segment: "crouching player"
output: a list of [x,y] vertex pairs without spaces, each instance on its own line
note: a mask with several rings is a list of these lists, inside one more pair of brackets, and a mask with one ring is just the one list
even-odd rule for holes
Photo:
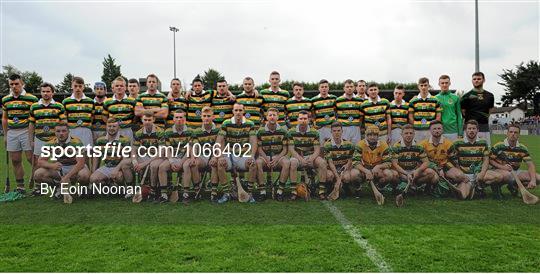
[[[180,171],[182,171],[182,201],[185,205],[189,203],[189,192],[191,181],[191,167],[193,164],[193,154],[191,150],[188,155],[185,145],[191,141],[192,135],[192,130],[188,129],[186,125],[186,111],[179,109],[173,113],[173,126],[165,130],[163,137],[163,139],[168,147],[174,149],[171,151],[167,148],[167,158],[159,165],[159,183],[161,189],[171,187],[168,183],[168,174],[170,171],[174,172],[178,172],[178,180],[180,177]],[[176,202],[178,199],[178,186],[174,185],[172,188],[172,194],[169,198],[171,202]],[[196,193],[200,186],[198,183],[195,187]]]
[[424,188],[428,185],[435,185],[438,181],[437,173],[432,169],[428,167],[429,161],[424,149],[414,141],[415,135],[415,131],[412,125],[408,124],[402,127],[402,140],[394,145],[392,148],[392,167],[399,173],[401,181],[406,181],[406,184],[402,183],[397,186],[401,194],[396,197],[396,205],[401,206],[403,205],[403,195],[408,190],[407,185],[412,189],[417,188]]
[[[252,191],[256,175],[255,153],[257,150],[257,141],[254,123],[244,117],[244,105],[236,102],[233,106],[233,117],[224,121],[222,125],[216,141],[220,146],[224,153],[218,158],[218,180],[222,188],[223,195],[218,201],[219,204],[229,202],[231,196],[230,191],[230,184],[227,180],[226,171],[231,171],[234,177],[237,171],[249,171],[248,188],[248,192]],[[252,195],[250,202],[255,202]],[[230,147],[229,148],[228,154],[226,146]],[[235,148],[240,145],[240,150]],[[249,147],[245,146],[249,143]],[[237,155],[239,151],[241,155]]]
[[[104,165],[98,168],[101,157],[92,157],[93,165],[92,163],[93,171],[90,177],[91,189],[96,185],[100,185],[104,183],[123,184],[132,185],[133,181],[133,175],[130,166],[130,157],[123,158],[119,152],[118,149],[122,150],[123,147],[130,146],[130,140],[126,137],[119,134],[120,125],[119,120],[112,118],[108,118],[106,126],[106,135],[97,138],[94,145],[101,148],[102,153],[105,153],[103,161]],[[113,152],[113,147],[115,148]]]
[[481,197],[485,196],[483,189],[483,184],[491,185],[501,182],[503,175],[492,170],[488,170],[489,166],[489,148],[486,140],[483,140],[478,137],[478,123],[474,120],[470,120],[465,123],[465,138],[455,141],[450,150],[450,158],[455,166],[459,168],[462,172],[459,176],[452,176],[448,174],[451,179],[458,183],[458,187],[461,199],[465,199],[468,197],[473,198],[476,191]]
[[[266,185],[270,185],[272,188],[272,198],[274,195],[274,183],[272,182],[271,173],[275,170],[280,172],[279,181],[279,185],[284,186],[289,176],[290,162],[289,158],[287,156],[287,148],[288,142],[286,137],[287,133],[286,129],[278,124],[278,119],[279,111],[275,108],[268,108],[266,115],[266,122],[265,126],[260,128],[257,133],[258,153],[258,157],[256,161],[257,167],[257,171],[258,187],[260,190],[257,200],[261,201],[266,199],[266,187],[264,183],[264,170],[266,169],[269,173],[269,181]],[[282,188],[280,193],[284,193]]]
[[[514,124],[509,125],[507,130],[506,139],[496,144],[491,148],[490,163],[496,168],[495,172],[502,174],[503,178],[502,182],[509,182],[507,187],[513,195],[517,195],[518,191],[516,183],[511,172],[515,172],[517,176],[524,184],[528,189],[532,189],[536,187],[538,179],[540,181],[540,174],[536,173],[536,169],[528,150],[527,147],[519,142],[520,130],[519,126]],[[520,166],[523,161],[527,164],[527,170],[519,170]]]
[[387,192],[391,192],[395,189],[398,182],[398,172],[391,169],[391,158],[389,145],[383,140],[379,140],[379,127],[371,126],[365,130],[365,139],[359,141],[356,147],[354,156],[355,170],[360,171],[355,174],[355,181],[362,181],[364,180],[368,182],[372,181],[377,188],[383,189]]
[[[349,141],[342,139],[343,129],[341,123],[337,122],[331,123],[331,139],[326,142],[323,147],[323,153],[327,162],[328,170],[327,168],[326,182],[329,184],[326,191],[338,194],[333,197],[329,197],[330,199],[334,199],[338,197],[341,186],[344,182],[347,186],[352,182],[352,178],[358,177],[358,170],[352,168],[352,160],[355,149],[353,144]],[[332,182],[335,182],[332,187],[330,187]]]
[[[77,155],[74,157],[61,156],[55,161],[50,162],[48,157],[43,157],[46,155],[41,155],[38,160],[38,168],[35,172],[34,177],[35,181],[41,186],[40,190],[44,188],[43,184],[52,185],[53,189],[55,188],[54,197],[59,199],[63,194],[64,203],[72,203],[73,197],[65,191],[73,182],[77,182],[81,185],[87,186],[89,181],[90,171],[85,163],[86,159],[85,155]],[[59,122],[55,127],[55,137],[44,145],[51,147],[64,147],[62,148],[72,147],[76,150],[83,145],[80,139],[71,135],[67,124],[63,122]]]
[[[325,160],[320,155],[319,133],[314,129],[309,127],[309,113],[306,111],[301,111],[298,116],[298,124],[295,128],[291,128],[288,132],[289,149],[292,156],[290,162],[291,195],[289,200],[296,200],[297,198],[296,186],[297,182],[297,169],[310,169],[308,170],[316,169],[319,180],[318,191],[319,199],[323,200],[326,199],[326,185],[327,165]],[[283,193],[284,185],[280,185],[277,194],[277,200],[283,201]]]

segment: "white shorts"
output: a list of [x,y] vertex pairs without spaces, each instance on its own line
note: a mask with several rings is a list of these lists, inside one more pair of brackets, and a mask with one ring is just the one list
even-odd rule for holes
[[414,139],[416,142],[417,143],[421,142],[423,140],[429,139],[431,134],[429,130],[415,130],[415,137]]
[[247,171],[249,169],[246,165],[246,160],[247,162],[248,157],[230,157],[226,157],[227,165],[227,169],[228,171],[232,170],[232,166],[231,159],[232,158],[232,159],[237,170],[243,171]]
[[[62,173],[59,171],[58,170],[58,174],[61,176],[65,175],[71,171],[75,166],[76,165],[68,165],[64,166],[64,165],[61,167]],[[87,167],[86,163],[83,168],[82,167],[81,171],[89,168]],[[74,178],[73,176],[72,178]]]
[[71,135],[72,136],[74,136],[80,139],[83,144],[83,146],[91,145],[92,147],[93,143],[93,137],[92,132],[89,128],[79,127],[75,127],[77,128],[70,129]]
[[396,128],[391,130],[391,139],[390,144],[387,144],[391,146],[393,145],[401,140],[402,136],[401,137],[402,129],[400,128]]
[[458,134],[456,133],[450,133],[446,134],[443,134],[444,137],[454,142],[455,141],[458,139]]
[[107,177],[107,179],[112,179],[112,173],[115,167],[100,166],[96,171],[97,172],[99,172]]
[[354,144],[356,144],[360,141],[361,137],[361,135],[360,128],[357,126],[344,126],[343,129],[343,139],[350,141]]
[[7,134],[7,151],[11,152],[26,151],[30,151],[33,149],[30,145],[30,143],[28,135],[28,128],[22,128],[18,129],[8,129]]
[[39,156],[41,155],[41,149],[46,143],[47,142],[43,141],[36,137],[34,137],[34,149],[33,153],[34,155]]
[[329,125],[318,129],[319,135],[320,143],[321,147],[325,142],[325,141],[331,139],[332,137],[331,132],[331,128]]
[[133,143],[134,135],[133,137],[133,132],[131,128],[120,128],[119,130],[119,134],[129,139],[131,144]]
[[486,140],[489,147],[491,145],[490,134],[490,132],[478,132],[478,135],[477,133],[478,138]]

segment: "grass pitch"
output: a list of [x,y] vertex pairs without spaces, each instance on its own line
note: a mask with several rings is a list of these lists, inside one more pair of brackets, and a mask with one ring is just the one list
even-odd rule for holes
[[[0,205],[0,269],[7,272],[24,271],[99,272],[122,271],[288,271],[315,272],[380,271],[377,266],[360,246],[349,236],[327,208],[319,201],[284,203],[269,201],[252,205],[235,203],[213,205],[206,201],[193,203],[187,207],[180,204],[155,205],[150,203],[134,204],[119,199],[101,198],[90,200],[78,200],[69,206],[42,196]],[[494,200],[489,197],[483,200],[463,201],[425,197],[414,197],[407,199],[405,207],[396,209],[390,198],[383,207],[376,205],[369,192],[364,191],[360,199],[351,198],[332,202],[382,257],[393,271],[475,272],[490,271],[537,271],[540,264],[540,205],[527,206],[518,198],[511,198],[507,190],[503,187],[506,200]],[[538,169],[540,167],[540,137],[522,136],[521,141],[528,146]],[[0,184],[5,182],[5,158],[3,149],[0,154],[1,169]],[[540,196],[538,187],[533,193]],[[12,187],[15,179],[11,173]],[[497,141],[503,136],[494,136]]]

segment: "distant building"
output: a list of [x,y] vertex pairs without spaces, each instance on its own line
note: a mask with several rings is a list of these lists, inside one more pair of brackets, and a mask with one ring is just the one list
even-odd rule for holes
[[493,108],[490,112],[489,120],[489,124],[495,124],[504,125],[512,122],[513,121],[517,121],[525,117],[525,111],[517,106],[512,106],[514,107],[497,107]]

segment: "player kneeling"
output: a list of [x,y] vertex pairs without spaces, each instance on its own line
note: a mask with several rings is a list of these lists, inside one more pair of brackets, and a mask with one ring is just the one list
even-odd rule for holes
[[[266,186],[271,186],[272,196],[273,198],[276,193],[274,192],[275,187],[271,177],[274,170],[279,170],[279,185],[284,186],[289,175],[290,161],[287,155],[287,131],[277,123],[279,111],[273,107],[267,110],[265,126],[260,128],[257,133],[258,153],[259,156],[256,161],[257,167],[257,174],[259,193],[257,200],[261,201],[266,199]],[[269,182],[264,183],[264,170],[267,170],[267,179]],[[281,189],[281,193],[283,193],[283,189]]]
[[[339,198],[340,190],[342,186],[342,182],[348,186],[352,181],[353,178],[358,176],[358,170],[352,168],[352,162],[354,151],[355,151],[354,146],[351,142],[343,139],[342,136],[343,132],[342,123],[336,122],[331,125],[331,139],[326,142],[323,147],[323,153],[327,162],[328,166],[326,180],[329,185],[326,190],[331,192],[327,197],[332,200]],[[333,182],[335,182],[332,187],[330,187]]]
[[123,184],[132,185],[133,181],[133,177],[130,166],[130,157],[123,158],[118,150],[130,145],[130,141],[127,137],[120,135],[119,130],[120,126],[119,121],[113,118],[108,118],[106,126],[106,135],[97,138],[94,145],[101,148],[102,153],[105,153],[104,160],[103,159],[104,165],[96,169],[99,165],[100,157],[94,157],[92,166],[94,169],[90,178],[90,188],[93,189],[98,185],[105,184],[110,184],[114,185]]
[[436,172],[432,169],[428,167],[429,161],[424,149],[414,141],[415,135],[415,131],[412,125],[408,124],[402,127],[402,139],[392,147],[392,166],[400,174],[400,180],[407,182],[405,183],[400,183],[398,188],[401,193],[396,196],[396,206],[403,206],[403,195],[406,194],[409,188],[417,188],[415,189],[425,188],[427,184],[434,185],[438,183],[438,177]]
[[[193,134],[191,130],[185,125],[186,121],[186,112],[180,109],[174,112],[173,117],[174,125],[166,130],[165,129],[163,139],[168,147],[175,149],[172,151],[167,150],[167,158],[159,165],[159,182],[162,189],[167,188],[172,189],[171,197],[168,198],[172,202],[176,202],[178,199],[178,185],[171,186],[168,182],[168,174],[170,171],[178,173],[177,181],[182,177],[182,202],[187,205],[189,202],[189,191],[192,177],[191,174],[191,168],[194,164],[194,158],[191,150],[188,158],[187,150],[184,146],[190,142]],[[180,177],[180,170],[184,173]],[[198,184],[194,187],[201,188]],[[178,152],[175,150],[178,148]]]
[[[90,171],[85,163],[85,155],[75,155],[78,157],[68,157],[64,155],[59,157],[56,161],[49,161],[50,157],[45,157],[42,155],[38,160],[38,168],[35,172],[34,179],[41,186],[40,189],[44,188],[43,184],[47,184],[54,190],[54,197],[59,198],[63,196],[64,203],[72,203],[73,199],[72,194],[65,190],[74,182],[78,182],[81,186],[87,186],[89,181]],[[61,147],[65,148],[70,147],[77,149],[83,145],[80,139],[70,135],[69,129],[66,123],[60,122],[55,127],[55,137],[50,141],[44,145],[52,148],[53,147]]]
[[360,171],[354,174],[356,178],[367,181],[371,186],[374,195],[378,204],[382,205],[384,202],[384,197],[379,191],[380,188],[390,192],[395,189],[399,180],[397,171],[391,169],[391,160],[390,149],[386,141],[379,140],[379,128],[371,126],[366,129],[365,135],[365,139],[359,141],[357,145],[354,157],[354,161],[356,164],[354,171]]
[[[288,132],[289,150],[292,156],[290,162],[291,195],[289,200],[296,200],[297,198],[296,186],[297,182],[297,170],[301,169],[305,171],[312,172],[313,169],[317,169],[317,174],[319,179],[318,188],[318,193],[319,199],[323,200],[326,199],[326,186],[327,164],[325,160],[320,155],[319,133],[314,129],[309,127],[309,112],[305,111],[300,111],[298,117],[298,124],[295,128],[291,128]],[[277,200],[283,201],[283,193],[284,185],[280,185],[277,194]]]

